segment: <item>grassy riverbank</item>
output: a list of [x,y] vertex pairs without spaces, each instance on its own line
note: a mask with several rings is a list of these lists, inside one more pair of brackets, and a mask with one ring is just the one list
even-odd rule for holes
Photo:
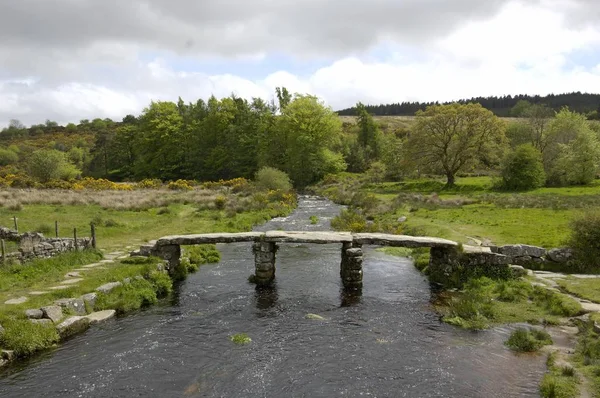
[[[0,267],[0,326],[0,349],[14,350],[15,356],[27,356],[57,344],[60,339],[55,325],[31,323],[24,311],[51,305],[57,300],[77,298],[92,292],[101,285],[113,282],[123,283],[106,294],[99,292],[92,308],[86,305],[87,312],[111,309],[121,314],[152,304],[171,293],[174,281],[167,275],[159,271],[162,261],[158,259],[115,259],[149,240],[172,234],[249,231],[252,227],[277,216],[288,215],[296,206],[296,197],[292,192],[264,191],[250,187],[237,193],[226,189],[211,189],[199,188],[183,191],[152,189],[129,192],[116,191],[16,190],[0,190],[0,219],[10,220],[14,216],[18,217],[20,231],[39,231],[53,236],[54,222],[58,221],[62,236],[69,236],[75,227],[79,236],[86,236],[92,222],[96,225],[98,250],[66,253],[51,259],[39,259],[23,265],[9,264]],[[182,272],[178,272],[178,279],[184,279],[187,273],[196,271],[201,263],[219,261],[219,254],[212,245],[184,247]],[[25,302],[18,304],[6,304],[7,299],[26,298]],[[117,250],[108,260],[102,260],[103,254]],[[63,316],[74,315],[64,308]],[[11,201],[10,205],[1,201]]]

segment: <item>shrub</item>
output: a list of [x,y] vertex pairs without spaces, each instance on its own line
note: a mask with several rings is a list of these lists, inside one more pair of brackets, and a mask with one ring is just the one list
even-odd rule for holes
[[172,292],[173,282],[167,273],[155,270],[150,272],[148,276],[149,281],[151,282],[158,298],[166,297]]
[[143,179],[136,184],[138,188],[147,189],[157,189],[162,187],[162,181],[159,179]]
[[539,350],[542,346],[554,344],[549,334],[543,330],[519,328],[512,332],[509,338],[504,344],[514,351],[523,352],[533,352]]
[[553,315],[562,316],[574,316],[579,314],[582,310],[581,304],[572,298],[562,294],[554,292],[539,286],[535,286],[531,297],[536,305],[544,308]]
[[18,154],[13,151],[9,149],[2,149],[4,148],[0,149],[0,166],[5,166],[13,164],[18,162],[19,158]]
[[318,216],[314,215],[313,215],[309,217],[311,224],[314,225],[318,224],[319,220]]
[[525,190],[537,188],[544,185],[546,178],[542,161],[541,153],[530,144],[518,146],[515,151],[508,154],[504,161],[502,169],[502,188],[509,190]]
[[574,259],[574,266],[580,271],[600,271],[600,212],[589,212],[582,216],[573,220],[570,226],[571,230],[571,234],[568,242],[568,246],[573,249]]
[[192,190],[195,183],[194,181],[188,180],[184,180],[180,179],[178,180],[169,182],[168,186],[168,189],[173,190]]
[[544,376],[540,384],[540,395],[544,398],[574,398],[579,396],[577,381],[576,382],[572,376],[557,375],[553,373],[546,373]]
[[280,170],[270,167],[263,167],[256,173],[255,180],[255,185],[259,190],[268,191],[272,190],[287,191],[291,190],[292,186],[289,176],[284,172]]
[[218,210],[222,210],[224,209],[227,202],[227,197],[223,196],[224,195],[220,195],[216,197],[214,201],[215,206]]
[[364,215],[360,214],[356,210],[352,209],[343,209],[340,214],[334,217],[331,221],[331,226],[336,230],[342,231],[361,232],[365,232],[367,229],[367,221]]

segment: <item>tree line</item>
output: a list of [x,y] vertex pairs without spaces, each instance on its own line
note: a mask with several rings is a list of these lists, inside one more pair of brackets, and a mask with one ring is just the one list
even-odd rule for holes
[[[327,174],[344,171],[364,173],[373,181],[396,180],[427,175],[444,175],[448,185],[454,184],[459,174],[483,171],[501,175],[505,189],[525,189],[543,185],[589,184],[596,177],[600,160],[600,123],[588,120],[586,115],[563,106],[558,112],[549,106],[520,99],[511,109],[519,119],[503,120],[478,103],[433,104],[418,112],[410,127],[384,131],[365,104],[356,104],[356,122],[342,122],[336,113],[314,96],[290,93],[286,88],[276,88],[276,100],[268,101],[258,98],[247,100],[234,96],[189,102],[152,101],[138,116],[128,115],[120,123],[107,119],[82,120],[78,125],[59,126],[51,123],[27,129],[16,121],[0,132],[0,175],[25,174],[40,182],[75,179],[81,176],[103,177],[115,181],[151,179],[213,181],[240,177],[253,178],[260,169],[267,167],[286,172],[296,188],[303,188],[322,179]],[[39,140],[35,147],[30,144],[35,137]]]
[[[528,95],[476,97],[469,99],[460,100],[455,102],[462,104],[476,103],[491,111],[496,115],[502,117],[521,117],[512,110],[520,101],[525,101],[532,104],[544,104],[553,110],[558,111],[563,107],[567,106],[574,111],[584,114],[590,119],[598,119],[600,108],[600,94],[596,94],[576,92],[561,94],[552,94],[545,96],[536,95],[532,96]],[[413,116],[417,111],[426,109],[427,107],[441,104],[438,102],[404,102],[400,103],[373,105],[364,105],[369,113],[376,116]],[[340,116],[358,116],[358,111],[357,106],[337,111]],[[443,104],[449,104],[452,102],[447,102]]]

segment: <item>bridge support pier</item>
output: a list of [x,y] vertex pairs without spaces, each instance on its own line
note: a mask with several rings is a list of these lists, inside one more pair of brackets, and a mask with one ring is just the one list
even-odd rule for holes
[[271,284],[275,277],[275,266],[276,252],[278,248],[277,244],[273,242],[255,242],[253,245],[253,250],[255,257],[255,281],[257,285],[267,285]]
[[154,255],[167,261],[168,263],[168,270],[171,275],[178,268],[180,264],[181,250],[180,245],[164,245],[162,246],[158,246]]
[[362,289],[363,283],[362,281],[363,277],[363,272],[362,268],[363,256],[362,246],[355,243],[343,243],[342,249],[341,272],[340,272],[344,288],[356,290]]

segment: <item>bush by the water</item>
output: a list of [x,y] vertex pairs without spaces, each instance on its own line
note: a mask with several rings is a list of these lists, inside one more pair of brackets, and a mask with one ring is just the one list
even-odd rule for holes
[[519,328],[512,332],[509,338],[504,344],[514,351],[523,352],[533,352],[539,350],[542,346],[554,344],[553,343],[551,336],[545,331],[537,329],[531,329]]
[[255,180],[256,187],[260,190],[269,191],[273,190],[277,191],[277,190],[285,192],[290,191],[292,187],[289,176],[284,172],[280,170],[270,167],[263,167],[256,173]]
[[508,154],[504,162],[502,170],[502,187],[505,189],[518,191],[538,188],[543,186],[546,180],[546,175],[544,171],[542,160],[541,153],[531,145],[529,144],[517,147],[515,151]]
[[200,265],[210,263],[218,263],[221,258],[220,252],[216,248],[215,244],[207,244],[203,245],[196,245],[189,247],[185,249],[187,253],[189,260],[191,264]]
[[591,272],[600,271],[600,212],[596,211],[587,213],[575,219],[571,223],[571,235],[568,244],[569,247],[573,249],[574,259],[574,267],[579,271]]

